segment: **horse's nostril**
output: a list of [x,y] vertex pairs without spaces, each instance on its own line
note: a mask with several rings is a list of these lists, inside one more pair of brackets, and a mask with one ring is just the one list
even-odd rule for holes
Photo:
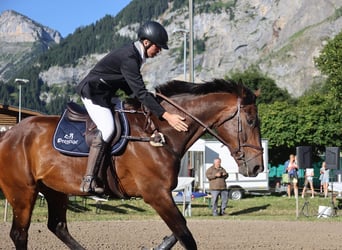
[[253,172],[253,173],[255,176],[262,172],[264,171],[262,170],[264,170],[262,166],[258,165],[256,165],[255,167],[254,165]]

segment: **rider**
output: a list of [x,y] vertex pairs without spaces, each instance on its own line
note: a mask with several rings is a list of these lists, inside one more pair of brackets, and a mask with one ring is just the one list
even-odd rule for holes
[[115,95],[117,90],[121,88],[128,96],[132,94],[154,114],[161,119],[165,119],[173,128],[180,132],[187,131],[188,125],[184,122],[185,118],[177,114],[173,114],[168,112],[158,103],[153,94],[147,91],[141,73],[140,68],[147,58],[152,58],[158,54],[162,49],[168,49],[168,36],[167,32],[163,26],[157,22],[153,21],[149,21],[141,26],[138,31],[138,41],[133,42],[123,47],[112,51],[99,61],[83,80],[77,86],[76,91],[80,95],[86,109],[93,122],[98,126],[90,148],[86,173],[82,180],[81,191],[89,193],[102,194],[104,190],[95,179],[102,164],[105,154],[108,150],[110,143],[114,133],[114,120],[111,108],[111,100]]

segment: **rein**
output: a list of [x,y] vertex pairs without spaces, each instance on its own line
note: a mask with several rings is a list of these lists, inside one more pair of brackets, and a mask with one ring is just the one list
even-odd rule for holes
[[[220,124],[216,127],[222,126],[221,125],[237,116],[238,122],[238,130],[237,134],[238,144],[238,148],[232,151],[231,154],[236,154],[241,153],[238,157],[237,159],[242,160],[245,167],[247,163],[258,156],[263,153],[263,148],[249,144],[243,143],[241,143],[241,136],[240,136],[242,132],[242,124],[240,116],[241,112],[241,100],[239,96],[237,103],[237,111],[230,117],[226,119]],[[228,143],[221,137],[212,129],[207,125],[205,124],[200,120],[198,118],[191,114],[179,105],[173,101],[171,99],[160,93],[156,93],[156,95],[160,97],[190,117],[195,121],[201,126],[203,127],[203,131],[207,131],[219,141],[228,147]],[[245,159],[245,155],[243,151],[243,147],[248,147],[261,151],[252,157],[248,159]],[[192,139],[191,143],[192,143],[196,140]]]
[[[194,120],[203,127],[203,131],[207,131],[217,139],[225,145],[228,145],[226,141],[221,137],[213,130],[196,117],[191,114],[188,112],[183,108],[169,98],[160,93],[156,93],[156,95],[157,95],[166,101],[171,104],[175,107],[183,112]],[[233,116],[226,120],[229,120],[235,116]]]

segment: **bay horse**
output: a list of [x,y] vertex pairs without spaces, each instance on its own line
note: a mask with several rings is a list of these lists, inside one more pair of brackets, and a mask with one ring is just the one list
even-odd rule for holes
[[[135,140],[129,141],[121,155],[111,156],[116,173],[114,178],[110,167],[105,173],[106,194],[115,197],[117,193],[113,188],[116,181],[125,197],[140,197],[156,211],[168,226],[172,233],[169,237],[165,237],[156,249],[171,249],[178,240],[185,249],[197,249],[196,241],[187,226],[185,219],[172,198],[172,191],[177,185],[177,179],[182,157],[193,143],[205,133],[209,132],[229,148],[239,167],[239,172],[246,176],[254,176],[263,171],[263,165],[259,123],[258,119],[255,94],[242,84],[227,80],[217,79],[201,84],[190,83],[179,81],[172,81],[160,86],[156,90],[162,106],[171,113],[177,113],[185,117],[189,128],[188,132],[178,132],[165,122],[152,115],[148,117],[165,137],[166,143],[163,147],[155,147],[144,141]],[[27,117],[0,137],[0,187],[13,209],[13,216],[10,236],[17,249],[27,249],[28,233],[32,213],[38,192],[43,193],[48,205],[48,229],[71,249],[84,249],[71,235],[68,230],[66,216],[68,195],[82,196],[87,195],[79,190],[87,163],[87,157],[78,157],[62,154],[52,147],[52,138],[60,116],[46,116]],[[131,136],[141,138],[150,137],[145,128],[146,120],[144,112],[127,112]],[[133,109],[132,105],[125,104],[125,109]]]

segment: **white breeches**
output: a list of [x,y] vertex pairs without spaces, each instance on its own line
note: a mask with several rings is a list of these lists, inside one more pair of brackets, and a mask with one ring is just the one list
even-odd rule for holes
[[115,127],[114,126],[114,120],[113,115],[110,109],[99,105],[95,104],[89,99],[83,97],[81,98],[88,113],[90,117],[97,126],[97,127],[102,134],[102,139],[106,142],[110,142],[110,138],[111,139],[114,132]]

